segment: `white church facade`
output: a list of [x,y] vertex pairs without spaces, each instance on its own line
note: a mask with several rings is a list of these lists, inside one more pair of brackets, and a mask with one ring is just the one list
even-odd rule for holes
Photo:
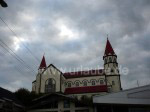
[[94,95],[107,94],[105,93],[112,92],[117,92],[121,90],[121,84],[119,71],[118,69],[117,56],[114,51],[108,39],[107,38],[106,46],[103,58],[104,62],[104,69],[91,70],[87,71],[80,71],[63,73],[57,68],[52,64],[51,64],[48,66],[46,66],[46,63],[44,55],[37,73],[36,80],[32,82],[32,91],[36,92],[37,94],[40,93],[53,93],[57,92],[58,93],[62,93],[66,95],[71,95],[76,96],[79,98],[83,97],[81,96],[86,96],[90,97]]

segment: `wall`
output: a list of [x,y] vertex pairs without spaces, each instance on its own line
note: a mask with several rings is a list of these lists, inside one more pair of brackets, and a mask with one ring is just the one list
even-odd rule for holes
[[44,93],[45,91],[45,83],[47,79],[52,78],[56,81],[56,92],[60,92],[60,78],[61,72],[56,69],[52,66],[51,66],[46,69],[48,70],[45,70],[43,74],[41,76],[41,93]]
[[76,78],[66,79],[66,83],[67,83],[65,87],[68,88],[67,84],[70,82],[72,83],[72,86],[70,87],[76,87],[75,83],[77,82],[81,82],[80,83],[79,87],[83,86],[83,81],[87,81],[88,82],[87,86],[92,86],[92,82],[91,84],[92,80],[95,80],[96,81],[96,85],[100,85],[100,80],[104,80],[104,86],[105,84],[105,76],[103,75],[101,76],[96,76],[84,77]]
[[[41,71],[41,75],[40,73],[37,74],[36,79],[36,83],[34,83],[32,84],[33,89],[33,91],[35,87],[36,94],[37,93],[39,93],[39,89],[40,89],[40,93],[44,93],[45,91],[45,83],[47,79],[52,78],[56,81],[56,92],[60,92],[60,78],[61,72],[54,67],[53,66],[49,66],[47,69],[42,72]],[[41,79],[41,85],[40,82],[40,77]],[[34,84],[37,86],[34,87]]]

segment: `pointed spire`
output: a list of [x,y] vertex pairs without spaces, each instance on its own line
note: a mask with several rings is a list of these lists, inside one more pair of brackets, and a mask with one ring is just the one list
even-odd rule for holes
[[39,69],[45,69],[46,67],[46,63],[44,55],[43,56],[41,63],[39,67]]
[[108,39],[108,35],[107,37],[107,41],[105,51],[104,55],[108,55],[109,53],[113,55],[114,53],[115,55],[115,53]]

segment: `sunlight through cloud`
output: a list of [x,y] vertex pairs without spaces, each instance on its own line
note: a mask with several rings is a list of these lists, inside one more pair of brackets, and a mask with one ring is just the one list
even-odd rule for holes
[[79,39],[79,34],[76,30],[75,32],[75,29],[73,29],[66,24],[65,25],[65,21],[61,20],[57,20],[56,25],[56,29],[57,27],[60,32],[59,35],[60,39],[68,41],[69,40],[74,40]]
[[15,51],[18,51],[21,47],[22,43],[26,41],[25,40],[24,38],[17,39],[19,38],[14,37],[13,42],[14,47]]

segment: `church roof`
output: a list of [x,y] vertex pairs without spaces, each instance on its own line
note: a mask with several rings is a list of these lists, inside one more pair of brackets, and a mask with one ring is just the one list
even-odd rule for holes
[[46,67],[46,63],[44,55],[41,62],[41,63],[39,67],[39,69],[47,68]]
[[115,53],[108,39],[107,40],[105,51],[104,55],[108,55],[109,53],[113,55],[114,53],[115,55]]
[[71,72],[67,72],[63,74],[65,78],[73,78],[84,77],[95,76],[104,75],[104,69],[98,69],[96,70],[83,71]]

